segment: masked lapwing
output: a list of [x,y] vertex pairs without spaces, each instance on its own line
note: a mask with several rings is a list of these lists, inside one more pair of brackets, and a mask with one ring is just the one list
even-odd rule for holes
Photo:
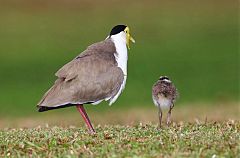
[[127,71],[128,49],[131,42],[135,43],[134,39],[131,36],[129,27],[125,25],[118,25],[113,27],[108,37],[104,40],[100,42],[91,45],[87,47],[88,48],[71,61],[65,65],[56,72],[57,79],[54,84],[45,94],[41,100],[37,105],[39,113],[40,112],[73,106],[76,106],[78,111],[80,112],[84,120],[88,127],[90,133],[94,133],[95,131],[86,112],[84,108],[84,104],[91,104],[96,105],[103,101],[109,101],[109,105],[113,104],[117,99],[125,87],[127,76]]
[[160,76],[160,77],[157,82],[153,85],[152,90],[152,97],[154,104],[158,107],[159,123],[159,127],[161,127],[162,117],[162,108],[169,108],[169,110],[167,116],[167,125],[171,124],[170,123],[171,112],[174,106],[175,101],[178,96],[178,92],[175,86],[170,79],[166,76]]

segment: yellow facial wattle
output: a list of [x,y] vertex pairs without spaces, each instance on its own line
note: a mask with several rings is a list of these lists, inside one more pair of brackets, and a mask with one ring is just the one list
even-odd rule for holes
[[129,27],[126,27],[124,31],[126,34],[126,43],[129,50],[130,48],[130,41],[134,43],[135,43],[135,40],[133,38],[132,36],[131,38],[130,31]]

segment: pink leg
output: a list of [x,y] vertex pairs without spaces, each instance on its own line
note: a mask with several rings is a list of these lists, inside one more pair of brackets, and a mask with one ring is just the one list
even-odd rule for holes
[[84,105],[78,105],[76,106],[78,110],[82,116],[84,120],[88,127],[90,133],[95,133],[95,131],[91,123],[90,119],[89,119],[87,114],[83,106]]

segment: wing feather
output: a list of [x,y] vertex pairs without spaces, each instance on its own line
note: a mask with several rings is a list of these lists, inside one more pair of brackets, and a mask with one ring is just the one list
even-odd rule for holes
[[110,41],[105,41],[93,45],[89,47],[81,54],[58,70],[55,74],[58,78],[55,83],[46,93],[38,104],[38,107],[56,107],[69,104],[89,103],[113,97],[117,93],[120,88],[123,81],[124,77],[122,70],[118,67],[114,56],[115,50],[114,44]]

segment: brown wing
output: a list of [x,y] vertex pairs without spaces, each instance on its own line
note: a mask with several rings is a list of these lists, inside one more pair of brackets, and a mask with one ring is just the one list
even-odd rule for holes
[[109,40],[105,40],[105,41],[95,44],[87,48],[87,50],[70,62],[61,68],[56,74],[58,78],[53,86],[48,90],[39,103],[37,107],[53,107],[53,108],[67,105],[76,104],[90,103],[109,98],[113,97],[118,91],[123,81],[124,76],[122,71],[117,65],[114,55],[115,51],[115,47],[113,43]]

